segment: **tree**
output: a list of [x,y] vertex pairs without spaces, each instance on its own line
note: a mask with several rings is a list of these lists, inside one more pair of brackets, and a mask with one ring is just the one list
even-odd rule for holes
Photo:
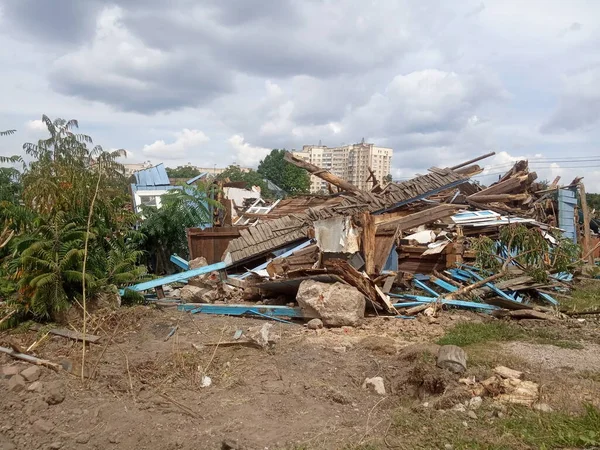
[[286,149],[275,149],[259,163],[257,172],[265,178],[269,180],[289,194],[293,195],[295,194],[308,193],[310,186],[310,176],[307,171],[292,164],[284,160]]
[[383,177],[383,182],[386,183],[390,183],[394,180],[393,179],[391,174],[387,174],[387,175]]
[[190,166],[179,166],[175,168],[165,168],[169,178],[191,179],[201,173],[196,167]]
[[591,210],[595,210],[597,213],[600,212],[600,194],[596,193],[586,193],[587,204],[589,209]]
[[[22,175],[9,174],[22,182],[22,187],[4,190],[3,195],[15,194],[20,197],[15,201],[0,202],[0,219],[10,236],[9,254],[5,255],[0,275],[16,283],[19,292],[9,300],[19,310],[19,318],[31,315],[37,318],[53,318],[59,312],[82,299],[84,242],[89,242],[85,281],[88,298],[93,298],[105,292],[116,292],[118,287],[123,287],[144,278],[145,268],[138,263],[140,255],[131,245],[131,229],[138,219],[126,206],[130,201],[122,165],[117,162],[123,151],[106,152],[99,146],[92,146],[92,137],[74,132],[79,127],[76,120],[50,119],[46,116],[41,116],[50,136],[35,143],[25,143],[23,148],[28,158],[26,163],[20,156],[8,158],[12,163],[19,162],[23,164]],[[87,227],[89,217],[91,226]]]
[[200,187],[191,186],[181,190],[173,190],[161,197],[162,205],[160,209],[153,207],[143,207],[142,212],[145,218],[140,227],[140,231],[145,237],[145,247],[155,260],[155,273],[169,272],[169,256],[174,253],[187,259],[189,255],[186,233],[186,228],[199,227],[211,223],[212,218],[211,207],[221,207],[218,203],[210,199],[209,192],[210,187],[201,185]]
[[264,198],[273,198],[273,193],[268,188],[267,184],[259,173],[251,169],[247,171],[242,171],[237,165],[231,165],[226,168],[225,171],[218,175],[217,180],[223,180],[228,179],[233,182],[245,182],[245,189],[252,189],[252,186],[259,186],[261,190],[261,196]]

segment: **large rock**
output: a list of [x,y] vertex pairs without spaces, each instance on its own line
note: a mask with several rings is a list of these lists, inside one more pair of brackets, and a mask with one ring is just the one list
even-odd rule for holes
[[180,289],[180,298],[186,303],[208,303],[208,302],[204,295],[211,291],[208,289],[190,285],[187,285]]
[[347,326],[357,326],[364,316],[366,303],[363,294],[353,287],[339,282],[331,284],[318,282],[311,280],[305,280],[300,285],[296,298],[305,315],[312,315],[320,318],[326,326],[336,327]]

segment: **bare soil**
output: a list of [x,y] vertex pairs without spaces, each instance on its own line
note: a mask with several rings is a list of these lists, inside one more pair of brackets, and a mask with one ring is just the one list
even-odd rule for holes
[[[232,341],[236,331],[260,327],[267,322],[256,319],[199,315],[143,306],[96,314],[88,325],[89,332],[103,337],[102,343],[87,346],[84,384],[81,380],[82,343],[55,336],[46,337],[34,350],[35,355],[72,367],[71,372],[42,369],[39,391],[8,391],[8,380],[0,380],[0,449],[220,449],[226,440],[234,448],[261,449],[321,448],[326,449],[359,448],[363,445],[381,443],[398,407],[407,403],[447,409],[466,396],[456,376],[434,367],[435,341],[460,320],[481,321],[481,316],[465,312],[444,312],[436,319],[369,318],[358,328],[309,330],[300,324],[273,323],[270,336],[276,341],[269,349],[233,344],[215,344]],[[560,389],[548,387],[542,393],[554,407],[568,407],[565,393],[578,388],[571,400],[572,407],[581,399],[598,403],[600,381],[589,375],[598,369],[598,346],[586,341],[584,350],[558,349],[553,346],[505,342],[497,352],[522,358],[533,379],[543,379],[546,387],[560,381]],[[44,331],[5,334],[2,338],[26,348],[43,335]],[[362,388],[365,378],[384,377],[386,397]],[[45,400],[51,392],[63,392],[64,400],[50,406]],[[25,365],[0,354],[0,366]],[[480,373],[488,369],[474,366],[467,375]],[[203,375],[210,377],[211,386],[201,387]],[[171,338],[165,339],[174,325],[179,327]]]

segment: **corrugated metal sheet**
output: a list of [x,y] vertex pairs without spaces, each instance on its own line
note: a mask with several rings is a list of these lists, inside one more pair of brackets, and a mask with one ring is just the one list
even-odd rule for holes
[[558,189],[558,212],[559,226],[563,231],[563,235],[574,242],[577,243],[576,232],[575,217],[574,213],[577,202],[576,193],[575,189]]
[[208,172],[203,172],[198,175],[186,181],[186,184],[190,185],[202,178],[208,175]]
[[166,186],[170,185],[170,182],[164,166],[162,163],[161,163],[153,167],[135,172],[134,175],[136,179],[136,184],[138,189],[142,189],[142,186]]

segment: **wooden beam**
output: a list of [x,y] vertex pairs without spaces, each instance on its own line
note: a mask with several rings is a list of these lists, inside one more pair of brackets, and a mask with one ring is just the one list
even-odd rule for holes
[[476,201],[485,203],[489,202],[498,202],[502,203],[514,201],[522,201],[526,200],[530,195],[523,193],[521,194],[501,194],[481,195],[476,197]]
[[295,157],[289,152],[285,152],[284,159],[288,162],[306,170],[313,175],[318,177],[343,190],[354,192],[359,192],[360,190],[355,186],[331,173],[324,169]]
[[592,265],[594,265],[594,259],[593,252],[590,252],[591,246],[591,240],[590,219],[589,212],[584,184],[580,182],[578,185],[579,189],[584,224],[583,247],[583,255],[588,254],[587,258],[587,262]]
[[387,229],[391,227],[393,229],[405,230],[417,227],[452,215],[457,211],[465,207],[462,205],[453,205],[444,204],[398,218],[392,221],[380,223],[378,226],[378,231]]
[[455,170],[471,164],[495,155],[495,152],[492,152],[485,154],[467,161],[452,167],[450,167],[450,169]]
[[365,271],[371,275],[375,273],[375,242],[376,226],[374,222],[374,218],[369,212],[364,212],[362,220],[362,238],[361,243],[365,265]]

